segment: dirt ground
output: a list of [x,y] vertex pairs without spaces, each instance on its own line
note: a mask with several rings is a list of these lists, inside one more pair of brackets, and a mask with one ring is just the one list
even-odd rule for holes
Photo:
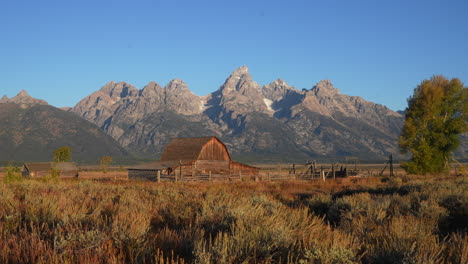
[[[127,171],[125,170],[123,171],[112,171],[105,173],[101,171],[83,171],[79,172],[79,179],[92,179],[113,180],[115,179],[120,180],[127,180]],[[4,177],[5,173],[2,169],[0,172],[0,178]]]
[[112,171],[105,173],[101,171],[84,171],[79,173],[79,178],[82,179],[107,179],[111,180],[115,179],[122,180],[127,180],[127,178],[128,174],[126,170],[122,171]]

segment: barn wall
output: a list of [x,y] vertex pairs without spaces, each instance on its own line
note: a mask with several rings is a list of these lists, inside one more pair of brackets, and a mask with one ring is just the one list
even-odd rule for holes
[[201,172],[202,173],[207,173],[211,171],[213,173],[229,173],[229,161],[219,160],[200,160],[196,162],[196,170]]
[[50,171],[32,171],[31,173],[30,171],[30,176],[35,177],[44,177],[50,175]]
[[[26,171],[22,172],[23,177],[24,176],[35,177],[44,177],[49,176],[51,175],[51,171],[36,171],[28,172],[30,171]],[[79,172],[77,171],[59,171],[59,177],[64,178],[77,177],[79,176]]]
[[229,161],[230,157],[226,147],[220,141],[215,138],[213,138],[208,142],[204,145],[199,155],[198,160],[220,160]]
[[60,177],[67,177],[65,178],[72,177],[77,177],[79,176],[79,172],[77,171],[60,171],[59,173]]
[[230,170],[234,172],[239,173],[239,170],[242,174],[243,175],[258,175],[259,171],[259,168],[254,167],[244,164],[232,161],[230,163]]

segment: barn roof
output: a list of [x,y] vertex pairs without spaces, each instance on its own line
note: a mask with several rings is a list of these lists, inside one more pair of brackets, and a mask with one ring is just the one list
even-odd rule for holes
[[174,138],[165,148],[161,157],[161,161],[172,161],[176,160],[189,161],[197,160],[202,149],[204,145],[214,138],[216,140],[220,142],[225,148],[225,146],[217,137],[213,136],[207,137],[183,138]]
[[50,171],[54,166],[55,164],[55,168],[61,171],[77,171],[78,169],[76,163],[72,162],[61,162],[57,163],[49,162],[45,162],[41,163],[25,163],[24,166],[28,171]]
[[46,162],[42,163],[25,163],[24,166],[28,171],[47,171],[51,170],[52,166],[52,162]]
[[77,171],[78,169],[76,163],[72,162],[57,162],[59,163],[55,163],[55,168],[61,171]]

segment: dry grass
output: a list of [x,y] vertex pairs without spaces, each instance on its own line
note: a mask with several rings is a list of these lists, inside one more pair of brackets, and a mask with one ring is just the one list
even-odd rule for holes
[[128,173],[125,169],[124,171],[110,171],[106,173],[104,173],[101,171],[81,171],[79,174],[79,178],[82,179],[88,179],[86,180],[95,179],[108,179],[127,180],[128,178]]
[[[383,178],[371,177],[321,182],[286,181],[282,182],[192,183],[158,183],[131,181],[101,181],[77,179],[57,180],[24,180],[0,184],[0,263],[468,263],[468,240],[467,235],[468,205],[467,178],[441,177],[409,177]],[[103,173],[87,172],[80,177],[101,178]],[[114,174],[108,172],[106,178],[123,177],[121,172]]]

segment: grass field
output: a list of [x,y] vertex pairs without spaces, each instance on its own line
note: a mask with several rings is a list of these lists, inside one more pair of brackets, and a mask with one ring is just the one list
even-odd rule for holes
[[[98,172],[87,172],[88,179],[27,179],[0,183],[0,263],[467,263],[468,259],[468,178],[449,176],[375,177],[321,181],[242,182],[230,183],[158,183],[122,180],[110,181],[91,180],[99,177]],[[111,179],[115,176],[110,172],[105,175]]]

